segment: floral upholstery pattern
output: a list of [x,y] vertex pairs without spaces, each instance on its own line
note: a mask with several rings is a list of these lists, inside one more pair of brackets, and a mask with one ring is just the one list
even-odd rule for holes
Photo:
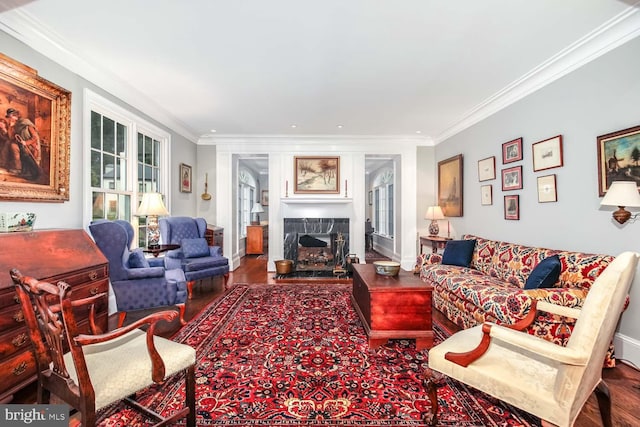
[[[464,330],[487,321],[503,324],[513,324],[527,315],[534,299],[574,308],[581,308],[590,287],[598,276],[615,257],[610,256],[539,248],[491,240],[466,234],[462,239],[476,239],[476,244],[470,268],[440,264],[442,257],[438,254],[422,254],[417,257],[415,270],[424,282],[430,282],[434,287],[433,299],[434,307]],[[566,346],[576,319],[540,312],[534,324],[528,329],[529,333]],[[524,290],[527,277],[540,261],[552,255],[559,255],[562,267],[560,277],[554,288]],[[615,366],[612,347],[605,361],[605,366]]]

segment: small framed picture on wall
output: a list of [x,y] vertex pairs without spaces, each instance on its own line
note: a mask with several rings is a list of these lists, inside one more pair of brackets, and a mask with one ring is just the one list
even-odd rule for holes
[[502,160],[503,164],[507,164],[513,162],[518,161],[523,159],[523,155],[522,146],[523,138],[518,138],[511,141],[502,144]]
[[179,167],[180,187],[180,192],[191,193],[192,191],[192,166],[182,163],[181,163]]
[[538,177],[537,180],[538,202],[542,203],[551,202],[557,202],[556,177],[555,173],[550,175],[547,175]]
[[502,170],[502,190],[504,191],[521,189],[523,188],[522,179],[522,166],[517,166],[515,167],[507,168]]
[[504,197],[504,218],[507,220],[519,220],[519,195],[508,195]]
[[492,185],[484,185],[482,186],[481,187],[481,205],[485,206],[490,205],[492,205]]

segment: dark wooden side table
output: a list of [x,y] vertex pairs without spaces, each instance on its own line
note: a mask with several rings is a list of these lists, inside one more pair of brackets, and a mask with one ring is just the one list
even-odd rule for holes
[[437,253],[438,249],[444,249],[447,241],[452,240],[451,238],[438,236],[420,236],[420,253],[422,253],[424,245],[432,245],[432,253]]
[[154,257],[158,257],[159,254],[167,251],[176,249],[180,248],[180,245],[176,244],[163,244],[155,247],[151,247],[145,248],[142,249],[144,253],[151,253]]
[[432,309],[432,295],[433,287],[423,281],[412,273],[401,270],[398,275],[393,277],[378,275],[373,264],[353,264],[353,288],[351,297],[355,309],[364,325],[365,331],[368,335],[370,348],[375,348],[386,343],[388,339],[403,338],[416,338],[416,349],[430,348],[433,344]]

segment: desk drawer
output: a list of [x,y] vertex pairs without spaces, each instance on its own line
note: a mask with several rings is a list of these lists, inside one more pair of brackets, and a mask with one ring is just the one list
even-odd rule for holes
[[22,327],[18,329],[15,329],[5,334],[0,335],[0,360],[10,356],[18,352],[28,350],[30,349],[31,343],[28,331],[26,327]]
[[24,351],[0,363],[0,378],[2,378],[2,385],[5,390],[23,382],[33,380],[36,373],[36,364],[31,351]]

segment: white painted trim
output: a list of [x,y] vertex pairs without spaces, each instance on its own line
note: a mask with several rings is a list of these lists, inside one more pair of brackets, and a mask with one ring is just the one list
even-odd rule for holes
[[[403,140],[417,140],[426,145],[437,144],[447,139],[563,76],[640,35],[640,14],[636,3],[510,84],[470,110],[457,122],[452,125],[434,139],[402,135],[386,137],[396,142]],[[123,100],[188,139],[203,144],[215,144],[219,142],[234,143],[253,141],[257,138],[268,139],[275,143],[279,140],[291,142],[291,138],[297,139],[299,145],[306,139],[317,140],[325,137],[317,135],[312,136],[300,135],[291,137],[281,136],[220,135],[206,134],[199,138],[194,131],[126,82],[113,75],[95,67],[84,59],[76,55],[69,41],[61,38],[54,29],[47,27],[26,11],[18,8],[0,14],[0,29],[6,32],[51,59]],[[365,144],[372,136],[354,136],[340,136],[351,143],[361,138]]]
[[618,361],[628,361],[636,367],[640,367],[640,341],[625,335],[618,333],[614,334],[614,340],[615,356]]
[[53,29],[48,27],[25,10],[18,8],[0,14],[0,29],[26,44],[35,50],[85,79],[91,82],[151,117],[194,143],[198,139],[196,133],[161,107],[153,100],[128,83],[113,74],[98,68],[83,58],[77,55],[68,40],[64,39]]
[[640,35],[640,13],[637,6],[632,6],[603,24],[588,34],[564,49],[470,110],[457,122],[435,138],[437,144],[466,129],[569,73]]
[[[390,135],[386,136],[374,135],[261,135],[203,135],[198,141],[198,145],[218,145],[251,144],[255,146],[267,146],[271,147],[275,144],[294,144],[305,146],[319,144],[335,144],[368,145],[374,143],[384,144],[391,143],[403,146],[433,146],[434,142],[431,138],[400,135]],[[340,147],[343,151],[347,147]]]

